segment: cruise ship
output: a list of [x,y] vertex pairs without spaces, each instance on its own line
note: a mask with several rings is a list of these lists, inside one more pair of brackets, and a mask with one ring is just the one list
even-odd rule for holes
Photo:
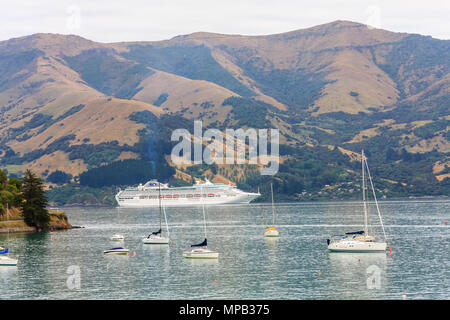
[[163,206],[172,206],[213,205],[232,204],[245,204],[260,196],[260,193],[251,193],[242,191],[235,186],[224,184],[214,184],[207,180],[204,184],[198,181],[195,185],[184,187],[170,187],[166,184],[160,183],[154,179],[144,184],[140,184],[136,187],[129,187],[118,192],[115,197],[119,206],[124,207],[152,207],[159,206],[159,195]]

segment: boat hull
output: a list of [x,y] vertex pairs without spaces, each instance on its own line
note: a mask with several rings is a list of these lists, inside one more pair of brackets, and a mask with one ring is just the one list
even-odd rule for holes
[[333,242],[328,245],[328,250],[331,252],[356,252],[360,253],[381,252],[386,252],[387,244],[383,242],[374,242],[352,241],[342,241],[340,242]]
[[195,248],[197,249],[193,249],[183,252],[183,257],[190,259],[218,259],[219,255],[220,254],[216,251],[210,250],[206,248]]
[[[257,194],[252,194],[248,193],[248,194],[237,195],[232,197],[221,197],[220,199],[214,198],[203,198],[203,203],[201,198],[177,198],[167,199],[165,198],[162,202],[163,206],[168,207],[180,207],[199,206],[204,205],[208,206],[215,205],[238,204],[247,204],[261,195]],[[122,200],[116,197],[116,201],[120,207],[136,208],[149,207],[159,207],[160,203],[159,203],[158,199],[138,199],[137,197],[132,199]]]
[[264,235],[264,237],[277,237],[279,236],[279,232],[275,229],[270,229],[272,230],[265,230]]
[[7,257],[0,257],[0,266],[17,266],[18,260],[16,259],[11,258]]
[[168,244],[170,240],[168,239],[170,238],[164,237],[155,236],[151,236],[147,238],[143,238],[142,241],[145,244]]
[[128,255],[129,253],[129,249],[122,249],[120,250],[105,250],[104,253],[106,255]]
[[120,235],[115,235],[111,237],[110,240],[112,241],[116,241],[121,242],[119,241],[124,241],[124,236]]

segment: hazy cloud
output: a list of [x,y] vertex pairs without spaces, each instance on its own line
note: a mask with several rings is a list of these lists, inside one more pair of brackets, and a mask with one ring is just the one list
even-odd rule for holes
[[280,33],[313,26],[337,20],[347,20],[369,24],[384,29],[397,32],[419,33],[442,39],[450,39],[449,2],[441,0],[417,1],[393,1],[381,0],[373,1],[349,0],[345,1],[329,0],[317,0],[306,3],[295,0],[229,0],[225,1],[207,0],[172,0],[168,1],[154,0],[101,1],[75,0],[49,1],[17,0],[1,4],[0,19],[2,26],[0,30],[0,40],[42,32],[47,33],[76,34],[95,41],[106,42],[168,39],[178,35],[201,31],[231,34],[258,35]]

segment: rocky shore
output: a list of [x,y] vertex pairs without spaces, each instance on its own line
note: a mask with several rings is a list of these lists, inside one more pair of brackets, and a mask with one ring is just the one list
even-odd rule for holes
[[[23,233],[36,232],[36,228],[28,226],[24,221],[20,214],[20,210],[16,208],[10,209],[10,216],[8,220],[4,216],[5,220],[0,220],[0,234],[8,233]],[[50,231],[65,230],[72,229],[73,227],[68,221],[68,219],[65,213],[61,211],[57,210],[50,210]]]

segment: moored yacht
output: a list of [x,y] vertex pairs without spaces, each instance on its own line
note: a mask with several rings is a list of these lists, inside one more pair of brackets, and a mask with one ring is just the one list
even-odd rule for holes
[[[385,252],[388,247],[391,253],[393,253],[388,245],[385,231],[377,200],[375,191],[366,158],[363,150],[361,154],[362,170],[362,190],[364,214],[364,230],[353,232],[348,232],[343,235],[336,235],[327,240],[328,250],[332,252]],[[366,170],[371,187],[378,215],[384,237],[384,242],[375,242],[375,234],[370,234],[369,229],[369,222],[366,192],[366,178],[365,174]]]
[[[267,227],[264,231],[264,237],[278,237],[279,235],[279,233],[277,229],[273,226],[271,227]],[[272,183],[270,184],[271,188],[272,204],[272,225],[276,224],[275,223],[275,212],[274,205],[273,188]]]

